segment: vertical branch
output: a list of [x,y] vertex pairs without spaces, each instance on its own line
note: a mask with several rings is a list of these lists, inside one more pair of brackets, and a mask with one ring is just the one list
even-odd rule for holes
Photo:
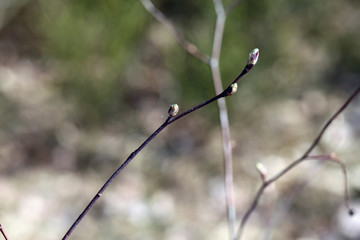
[[[230,138],[230,131],[227,107],[226,106],[226,102],[224,98],[222,98],[217,101],[218,105],[220,122],[222,138],[223,148],[224,167],[225,187],[225,192],[227,215],[228,222],[229,228],[229,235],[230,239],[234,239],[235,231],[236,215],[235,202],[233,180],[232,154]],[[223,88],[220,71],[219,64],[223,35],[226,18],[226,14],[223,5],[222,0],[213,0],[214,6],[216,13],[216,24],[215,28],[211,59],[210,64],[211,71],[216,94],[222,93]]]
[[[154,6],[151,0],[141,0],[147,11],[155,17],[158,21],[162,23],[170,29],[180,46],[186,51],[206,64],[210,65],[215,91],[217,95],[223,92],[223,88],[220,71],[219,64],[222,42],[226,17],[226,12],[223,5],[222,0],[213,0],[214,7],[216,12],[216,20],[211,57],[201,53],[195,45],[187,41],[184,37],[171,21],[159,10]],[[220,123],[222,137],[224,166],[225,184],[226,208],[229,227],[229,231],[230,239],[234,239],[235,231],[236,214],[233,181],[232,152],[230,138],[230,131],[228,115],[225,98],[218,98],[218,104]],[[227,10],[236,7],[241,1],[234,0]]]

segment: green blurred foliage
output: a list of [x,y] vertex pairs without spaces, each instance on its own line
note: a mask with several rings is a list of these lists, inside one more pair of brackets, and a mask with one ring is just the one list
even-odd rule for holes
[[[159,23],[145,11],[140,2],[109,0],[105,1],[37,1],[37,10],[33,12],[41,42],[41,51],[44,59],[51,60],[57,72],[57,80],[55,85],[63,95],[78,106],[78,122],[85,126],[90,126],[113,121],[120,116],[119,113],[137,105],[131,92],[135,90],[126,82],[139,80],[135,78],[124,81],[124,73],[130,65],[148,65],[160,60],[161,65],[175,77],[181,94],[178,99],[168,99],[169,101],[180,100],[182,105],[188,106],[214,95],[209,67],[200,62],[187,54],[174,43],[164,49],[154,43],[146,44],[154,28],[160,28]],[[338,72],[357,71],[359,64],[359,35],[358,26],[351,17],[346,16],[357,3],[352,1],[280,1],[245,1],[230,13],[227,19],[220,65],[225,85],[231,81],[243,67],[250,49],[258,46],[261,50],[261,59],[257,68],[257,73],[252,73],[240,87],[253,96],[248,96],[263,102],[263,96],[274,97],[284,94],[295,95],[299,89],[326,86],[331,82],[338,86],[334,78],[341,78]],[[195,43],[202,51],[210,55],[212,44],[215,16],[212,1],[156,1],[153,3],[173,21],[190,41]],[[146,56],[149,48],[157,52],[157,60],[152,56]],[[171,33],[167,31],[160,33],[171,42]],[[211,109],[209,118],[216,120],[216,111]],[[155,93],[154,98],[160,94]],[[345,16],[337,18],[341,14]]]
[[59,72],[57,86],[64,96],[75,102],[80,110],[79,114],[80,122],[84,124],[98,124],[114,116],[122,107],[123,84],[119,78],[126,65],[129,64],[129,59],[136,51],[136,47],[141,43],[142,35],[148,15],[140,14],[143,8],[139,2],[115,1],[75,1],[74,3],[54,1],[38,1],[40,6],[37,21],[39,25],[39,31],[43,38],[43,53],[45,57],[55,60],[55,65]]
[[[169,104],[177,103],[182,111],[214,96],[210,68],[181,49],[168,29],[151,16],[139,1],[117,0],[89,0],[59,1],[35,0],[22,2],[21,8],[4,23],[0,32],[1,76],[9,78],[6,83],[1,82],[0,106],[0,138],[3,148],[0,153],[4,159],[1,170],[9,175],[18,171],[26,172],[24,179],[11,178],[15,187],[24,185],[31,193],[44,183],[58,185],[47,188],[59,195],[50,207],[64,205],[62,198],[70,202],[52,215],[63,217],[49,228],[53,235],[54,225],[62,231],[70,224],[77,212],[114,168],[165,120]],[[309,143],[321,124],[343,101],[338,96],[346,96],[359,84],[360,62],[359,0],[307,0],[301,1],[291,0],[259,1],[245,0],[228,15],[225,28],[220,64],[224,87],[231,82],[243,68],[247,61],[249,51],[256,47],[260,49],[260,61],[240,83],[238,93],[227,99],[234,150],[234,168],[240,212],[248,205],[254,192],[254,183],[260,183],[253,164],[257,161],[264,161],[273,172],[303,149],[304,142]],[[120,184],[114,184],[78,232],[74,234],[74,239],[97,239],[101,238],[116,239],[122,236],[132,236],[128,239],[174,239],[178,235],[190,239],[220,239],[214,232],[226,233],[222,181],[221,142],[216,104],[212,104],[173,125],[157,137],[150,147],[145,149],[122,175]],[[211,54],[216,16],[212,0],[154,0],[154,4],[176,25],[186,38],[206,54]],[[322,215],[317,218],[302,221],[314,208],[306,199],[296,204],[290,217],[301,222],[302,229],[296,229],[295,234],[306,232],[312,226],[321,230],[316,221],[321,218],[329,225],[328,217],[339,203],[340,187],[329,189],[330,183],[310,190],[310,196],[325,196],[314,202]],[[355,135],[345,135],[357,148],[359,131],[355,134],[351,129],[359,126],[358,115],[353,114],[351,124],[338,127]],[[25,171],[38,166],[46,162],[54,170],[42,177],[38,172]],[[280,200],[272,201],[269,196],[261,209],[268,214]],[[303,177],[306,167],[289,176]],[[290,220],[279,231],[296,227]],[[294,184],[288,182],[283,184],[291,194]],[[43,215],[38,226],[47,221],[48,214]],[[24,209],[30,209],[28,201],[24,200]],[[279,239],[296,239],[282,235]],[[358,153],[352,148],[349,155]],[[170,212],[160,212],[168,207]],[[37,69],[34,74],[29,68]],[[9,203],[17,202],[10,198]]]

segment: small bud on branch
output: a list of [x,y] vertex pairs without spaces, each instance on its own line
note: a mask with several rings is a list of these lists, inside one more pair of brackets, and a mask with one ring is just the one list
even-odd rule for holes
[[257,163],[256,165],[257,171],[258,171],[263,182],[265,182],[265,180],[267,173],[267,168],[261,163]]
[[236,83],[234,83],[230,85],[230,87],[231,91],[229,93],[228,91],[228,96],[232,95],[236,93],[238,88],[238,84]]
[[179,106],[176,104],[172,104],[169,109],[168,112],[169,117],[174,117],[179,111]]

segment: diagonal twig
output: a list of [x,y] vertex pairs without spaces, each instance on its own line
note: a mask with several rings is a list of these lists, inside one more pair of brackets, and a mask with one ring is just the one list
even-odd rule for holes
[[8,240],[8,238],[1,224],[0,225],[0,231],[3,236],[5,240]]
[[186,51],[203,62],[207,64],[208,64],[210,60],[209,56],[203,53],[192,43],[186,40],[179,30],[176,27],[160,10],[158,10],[150,0],[141,0],[142,3],[148,12],[160,22],[170,29],[179,45]]
[[62,239],[67,240],[74,230],[94,205],[98,199],[102,196],[103,192],[107,189],[110,184],[123,170],[135,157],[144,147],[148,144],[164,129],[169,125],[174,122],[199,109],[217,100],[231,95],[235,93],[237,89],[237,82],[252,69],[254,65],[255,65],[259,55],[259,50],[255,49],[250,53],[248,62],[243,70],[239,75],[224,91],[212,98],[186,111],[179,115],[175,116],[178,111],[178,106],[175,104],[170,107],[169,111],[169,115],[163,124],[154,132],[133,152],[129,156],[120,166],[109,178],[92,199],[67,231]]

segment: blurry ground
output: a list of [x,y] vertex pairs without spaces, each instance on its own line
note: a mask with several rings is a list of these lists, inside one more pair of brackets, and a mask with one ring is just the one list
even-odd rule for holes
[[[183,111],[214,95],[209,69],[180,49],[167,29],[150,16],[138,1],[102,1],[98,3],[80,0],[72,2],[0,0],[0,221],[11,239],[60,239],[76,217],[115,169],[165,120],[169,104],[177,103]],[[246,1],[229,15],[225,33],[221,65],[224,84],[230,83],[246,63],[248,51],[256,47],[261,50],[259,63],[243,81],[237,94],[227,99],[232,133],[237,207],[240,219],[261,182],[254,167],[257,161],[265,164],[271,176],[300,156],[310,144],[324,123],[341,105],[360,83],[360,7],[358,1],[277,1]],[[222,153],[216,103],[172,125],[157,137],[127,168],[113,183],[70,239],[163,239],[167,240],[228,239],[224,202]],[[343,208],[343,177],[337,165],[308,162],[299,166],[268,190],[246,228],[243,239],[360,239],[360,216],[349,218]],[[360,148],[360,101],[358,97],[331,126],[316,152],[321,155],[333,152],[347,164],[352,205],[360,211]],[[183,31],[187,38],[194,42],[205,52],[210,52],[215,17],[211,1],[164,1],[155,2]]]

